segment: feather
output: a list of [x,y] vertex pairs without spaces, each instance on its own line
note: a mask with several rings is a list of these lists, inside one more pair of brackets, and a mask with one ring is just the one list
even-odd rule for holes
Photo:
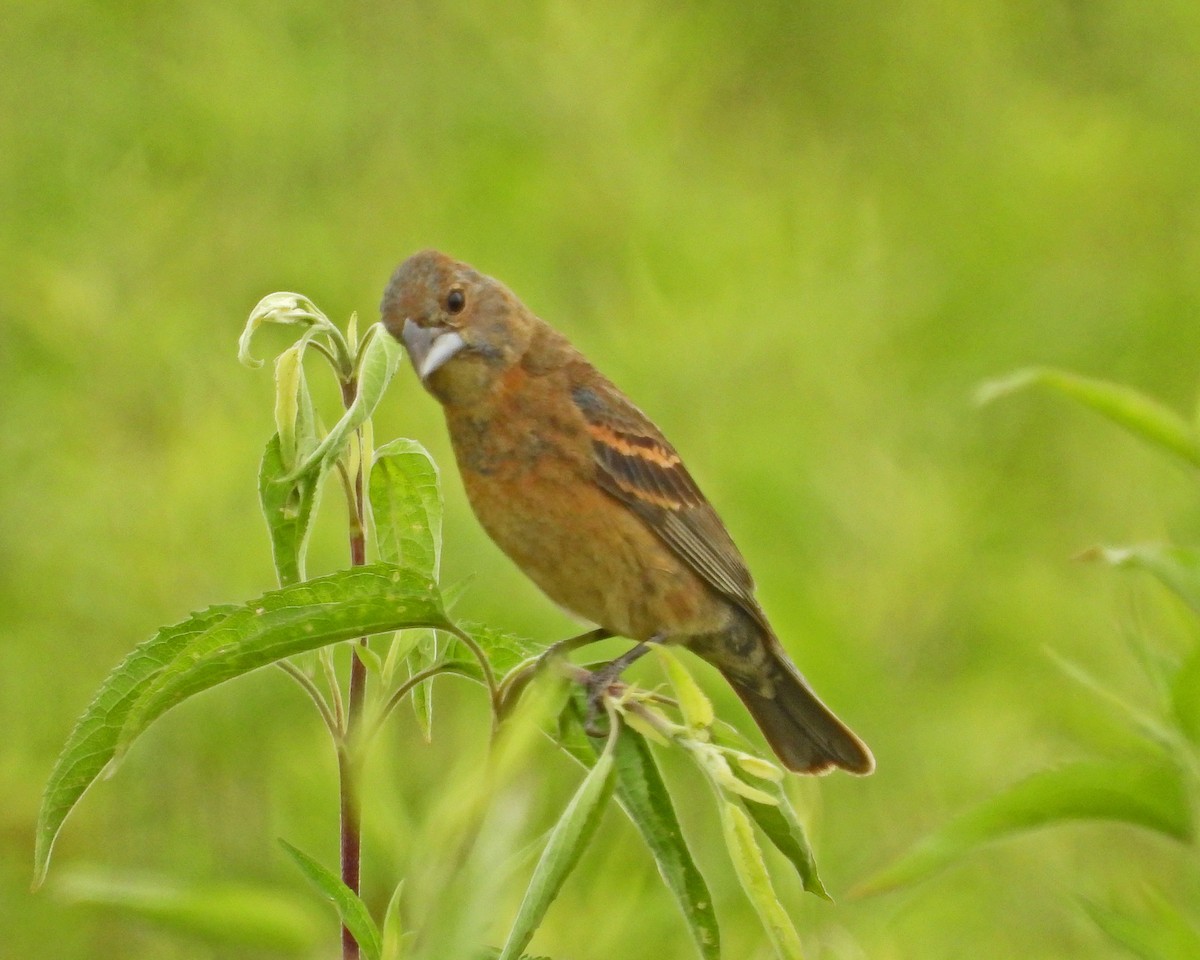
[[753,581],[746,564],[728,532],[686,468],[677,452],[642,412],[609,383],[600,381],[593,369],[587,386],[575,386],[571,396],[587,422],[597,469],[596,480],[601,487],[635,512],[674,552],[715,589],[732,600],[765,626],[765,618],[753,594]]

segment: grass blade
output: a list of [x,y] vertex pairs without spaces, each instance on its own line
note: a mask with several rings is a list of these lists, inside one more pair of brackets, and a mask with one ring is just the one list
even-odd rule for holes
[[1048,387],[1109,419],[1142,441],[1179,458],[1193,467],[1200,466],[1200,437],[1184,417],[1158,401],[1122,384],[1082,376],[1063,370],[1039,367],[1019,370],[1008,376],[982,384],[977,393],[977,400],[982,404],[1032,386]]
[[1018,783],[925,838],[894,863],[865,882],[854,892],[859,896],[877,894],[925,879],[983,844],[1057,823],[1082,820],[1112,821],[1145,828],[1187,843],[1194,835],[1193,814],[1181,773],[1174,765],[1161,761],[1136,763],[1082,762],[1038,773]]
[[165,878],[94,871],[70,870],[51,886],[56,899],[77,904],[86,904],[110,912],[135,917],[174,933],[186,935],[220,947],[309,957],[322,939],[323,921],[317,908],[287,892],[250,884],[185,884]]
[[1200,614],[1200,550],[1163,544],[1149,544],[1123,547],[1094,547],[1078,555],[1081,560],[1099,560],[1120,568],[1138,570],[1151,574],[1189,606],[1193,612]]

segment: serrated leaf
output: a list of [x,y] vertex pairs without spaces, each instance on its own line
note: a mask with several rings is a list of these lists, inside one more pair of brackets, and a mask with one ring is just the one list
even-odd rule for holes
[[448,626],[435,585],[430,580],[388,563],[346,569],[271,592],[236,609],[227,619],[190,641],[185,650],[157,675],[127,717],[117,746],[120,752],[162,713],[196,693],[286,657],[340,641],[412,627]]
[[717,798],[724,839],[741,885],[759,917],[776,955],[781,960],[802,960],[803,953],[799,937],[783,905],[776,895],[747,813],[731,800]]
[[249,884],[185,884],[165,878],[78,869],[67,872],[53,884],[51,891],[58,899],[137,917],[158,926],[221,946],[308,956],[322,939],[323,921],[307,903],[286,892]]
[[359,368],[357,390],[351,405],[313,452],[298,466],[283,478],[286,482],[308,473],[318,471],[331,464],[339,457],[354,433],[372,414],[398,367],[403,351],[398,341],[387,333],[380,324],[375,324],[379,329],[366,344]]
[[377,564],[346,570],[272,591],[247,604],[218,606],[161,630],[137,648],[108,676],[71,733],[47,783],[38,822],[35,856],[36,883],[44,876],[53,842],[67,815],[103,769],[162,713],[198,692],[278,660],[342,640],[414,626],[447,625],[434,584],[392,565]]
[[986,403],[1031,386],[1045,386],[1081,404],[1117,424],[1139,439],[1160,450],[1168,452],[1192,466],[1200,466],[1200,436],[1183,416],[1160,402],[1125,385],[1078,375],[1067,371],[1051,368],[1025,368],[1005,377],[984,383],[977,392],[977,402]]
[[1151,893],[1148,897],[1150,909],[1149,915],[1134,915],[1123,910],[1110,909],[1084,900],[1083,907],[1096,925],[1115,943],[1142,960],[1193,960],[1200,955],[1200,930],[1193,922],[1159,894]]
[[312,518],[315,513],[321,489],[320,476],[306,475],[291,483],[278,482],[287,469],[282,458],[279,435],[275,434],[268,442],[260,466],[258,487],[261,508],[267,523],[271,544],[273,560],[280,586],[286,586],[304,579],[304,564]]
[[35,887],[44,880],[54,840],[70,810],[113,759],[118,736],[130,709],[155,675],[195,638],[226,618],[237,608],[231,605],[211,607],[174,626],[163,628],[150,640],[136,647],[107,678],[69,735],[44,790],[35,837]]
[[[469,634],[486,654],[497,676],[502,676],[531,658],[541,654],[546,648],[543,644],[476,622],[459,623],[459,628]],[[445,656],[466,656],[470,655],[461,641],[456,640],[451,642]]]
[[381,960],[382,945],[379,930],[361,899],[342,880],[305,853],[281,838],[280,844],[314,886],[332,901],[343,924],[353,936],[367,960]]
[[1079,560],[1099,560],[1120,568],[1140,570],[1151,574],[1187,604],[1195,613],[1200,613],[1200,550],[1163,544],[1149,544],[1134,546],[1112,547],[1094,547],[1079,554]]
[[443,510],[443,501],[437,467],[425,448],[414,440],[396,439],[376,450],[369,481],[369,495],[376,532],[376,546],[381,560],[403,566],[436,580],[439,573]]
[[[443,501],[437,467],[425,448],[416,441],[402,438],[390,442],[377,450],[369,479],[369,495],[375,527],[377,549],[381,559],[424,572],[432,579],[438,579],[442,536]],[[438,660],[438,638],[433,630],[423,630],[396,642],[410,644],[405,658],[410,677],[427,669]],[[412,691],[411,700],[418,725],[427,743],[432,737],[433,708],[432,683],[427,680]]]
[[1038,773],[1014,785],[931,834],[856,890],[856,896],[876,894],[925,879],[983,844],[1058,823],[1085,820],[1112,821],[1148,829],[1186,843],[1194,836],[1193,814],[1181,772],[1172,764],[1161,761],[1134,762],[1081,762]]
[[[676,901],[699,953],[704,960],[720,960],[720,932],[711,894],[687,844],[667,787],[645,739],[627,726],[621,733],[614,749],[616,772],[615,793],[618,803],[642,836],[668,889]],[[591,767],[602,752],[598,742],[585,736],[580,725],[585,709],[583,691],[575,690],[568,708],[572,718],[559,742],[560,746],[586,768]]]
[[612,718],[613,727],[606,748],[589,771],[553,829],[536,866],[512,927],[500,955],[500,960],[517,960],[532,938],[551,904],[597,829],[614,782],[615,768],[614,748],[618,738],[619,722]]

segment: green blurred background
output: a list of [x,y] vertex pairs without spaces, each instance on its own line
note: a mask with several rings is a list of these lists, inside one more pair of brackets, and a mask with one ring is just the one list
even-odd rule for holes
[[[1144,700],[1122,633],[1148,621],[1179,631],[1149,588],[1069,558],[1096,540],[1200,539],[1195,481],[1081,412],[1033,395],[978,410],[970,398],[980,380],[1027,363],[1051,363],[1132,383],[1186,410],[1194,404],[1200,322],[1200,4],[1177,2],[783,3],[94,3],[17,0],[5,6],[0,66],[0,954],[16,957],[240,957],[272,954],[178,935],[120,914],[70,904],[52,881],[84,864],[199,883],[238,880],[309,898],[274,842],[282,835],[331,864],[336,857],[334,760],[311,709],[284,679],[267,671],[215,691],[171,713],[68,821],[46,891],[28,894],[33,827],[41,786],[73,720],[110,667],[158,626],[210,603],[250,597],[273,584],[269,553],[255,498],[256,461],[271,429],[272,377],[237,366],[234,343],[249,308],[271,290],[302,290],[334,317],[371,322],[390,269],[414,249],[437,246],[504,280],[623,386],[673,438],[742,546],[779,633],[827,700],[874,746],[878,774],[795,785],[835,896],[957,812],[1054,760],[1122,749],[1122,737],[1044,655],[1057,650]],[[833,906],[802,895],[784,870],[779,881],[813,958],[1118,957],[1079,909],[1078,899],[1120,900],[1171,873],[1178,853],[1125,827],[1083,825],[997,845],[909,892]],[[367,809],[365,894],[378,908],[396,879],[439,855],[429,830],[482,753],[487,725],[478,694],[446,685],[429,747],[406,711],[377,755]],[[631,826],[613,813],[532,947],[557,958],[689,956],[690,945]],[[405,369],[376,420],[377,437],[417,436],[445,467],[447,577],[478,574],[458,613],[549,641],[573,629],[484,538],[464,503],[436,409]],[[716,844],[711,810],[698,800],[687,811],[718,901],[731,957],[763,957],[761,935]],[[579,775],[547,745],[525,784],[524,842],[546,829]],[[309,564],[318,573],[345,562],[333,496]],[[521,891],[500,891],[494,942]],[[333,923],[313,906],[327,936],[311,955],[333,954]],[[723,713],[741,718],[735,698],[711,683]]]

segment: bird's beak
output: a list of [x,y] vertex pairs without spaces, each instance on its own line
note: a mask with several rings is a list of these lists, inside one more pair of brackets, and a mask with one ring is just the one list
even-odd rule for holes
[[421,327],[406,317],[401,334],[401,338],[419,377],[423,381],[465,347],[465,342],[456,331],[441,329],[434,327]]

